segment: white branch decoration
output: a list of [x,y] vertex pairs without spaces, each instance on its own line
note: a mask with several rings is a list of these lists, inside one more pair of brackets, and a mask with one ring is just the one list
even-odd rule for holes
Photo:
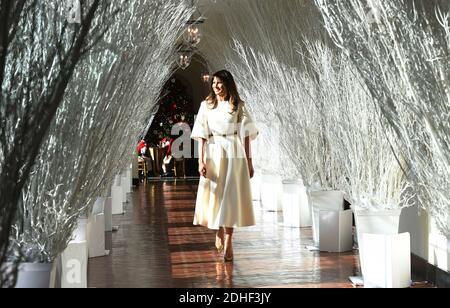
[[306,44],[311,66],[314,70],[317,79],[318,95],[317,99],[324,104],[325,129],[332,154],[341,166],[341,174],[337,186],[348,194],[348,199],[356,209],[380,210],[395,209],[411,205],[407,191],[407,186],[402,168],[404,168],[402,160],[395,156],[397,142],[394,134],[382,124],[377,107],[349,59],[342,54],[337,54],[323,44],[317,42],[313,44]]
[[[49,133],[40,149],[37,161],[23,191],[20,216],[13,229],[12,251],[16,254],[21,251],[26,262],[51,262],[66,247],[79,216],[88,213],[96,198],[105,195],[114,177],[130,164],[134,148],[149,120],[160,90],[174,68],[173,57],[176,40],[193,10],[183,2],[162,0],[132,1],[126,4],[118,0],[104,7],[108,9],[96,17],[95,26],[101,28],[107,21],[110,27],[92,49],[86,50],[84,58],[76,68],[65,94],[64,99],[53,120]],[[42,46],[42,52],[49,52],[50,48]],[[59,68],[55,63],[49,73]],[[62,22],[55,27],[64,26]],[[92,43],[97,38],[91,37]],[[21,140],[16,136],[13,140]]]
[[[270,173],[282,174],[284,178],[295,178],[302,177],[306,185],[313,186],[317,189],[329,189],[333,187],[331,174],[333,170],[332,163],[320,123],[317,119],[320,115],[309,92],[304,89],[302,81],[310,82],[307,86],[316,87],[306,78],[301,78],[303,67],[302,58],[295,50],[295,45],[307,35],[311,37],[316,33],[316,29],[307,23],[316,16],[307,1],[286,2],[281,6],[272,1],[223,1],[217,9],[227,11],[239,5],[239,10],[235,10],[216,25],[227,25],[227,31],[219,27],[211,29],[212,25],[208,29],[208,38],[217,34],[229,33],[229,38],[221,41],[208,40],[213,42],[203,48],[204,53],[212,58],[218,58],[215,67],[224,65],[233,72],[243,97],[248,101],[262,131],[256,145],[258,150],[256,160],[256,168]],[[219,49],[221,57],[215,57]],[[289,22],[293,20],[306,22]]]
[[449,1],[420,1],[414,2],[403,0],[393,1],[373,0],[369,1],[351,0],[346,1],[326,0],[315,0],[323,15],[327,29],[337,45],[344,49],[354,63],[383,115],[395,132],[399,142],[398,155],[403,157],[408,167],[408,178],[416,193],[420,204],[435,219],[440,230],[445,236],[450,236],[450,52],[450,30],[449,26],[450,6]]
[[[358,207],[374,209],[388,209],[410,205],[400,165],[404,163],[401,157],[395,157],[396,140],[388,126],[383,125],[377,108],[359,76],[351,63],[325,44],[324,32],[315,23],[316,13],[309,1],[287,2],[280,5],[272,1],[246,1],[239,4],[239,9],[224,17],[231,39],[205,47],[205,53],[215,54],[220,49],[226,59],[226,66],[235,74],[241,90],[260,123],[269,128],[260,136],[265,142],[264,155],[256,162],[260,168],[268,168],[286,178],[301,176],[310,189],[340,189],[347,192],[349,199]],[[238,4],[233,1],[226,1],[223,6],[233,7]]]

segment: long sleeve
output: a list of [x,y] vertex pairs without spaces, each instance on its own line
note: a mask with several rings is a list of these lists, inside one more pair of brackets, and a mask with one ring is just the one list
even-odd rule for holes
[[240,134],[242,138],[249,137],[250,137],[250,140],[255,140],[259,133],[259,131],[254,122],[245,105],[246,104],[242,104],[240,108],[239,113],[238,121],[240,125]]
[[203,101],[199,109],[194,125],[191,135],[191,138],[200,141],[200,139],[208,139],[209,137],[210,131],[208,126],[207,115],[207,108],[206,103],[207,102]]

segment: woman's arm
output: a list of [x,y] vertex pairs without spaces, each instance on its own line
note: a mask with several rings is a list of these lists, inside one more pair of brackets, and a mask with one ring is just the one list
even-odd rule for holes
[[249,170],[250,178],[253,178],[254,174],[254,170],[252,162],[251,149],[251,144],[250,137],[245,137],[244,144],[245,142],[245,149],[248,166]]
[[199,142],[199,172],[201,176],[206,177],[207,170],[206,170],[205,151],[206,144],[207,140],[202,138]]

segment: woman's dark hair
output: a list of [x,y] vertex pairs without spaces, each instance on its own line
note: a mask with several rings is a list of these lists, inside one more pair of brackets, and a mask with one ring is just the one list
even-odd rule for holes
[[215,93],[213,89],[213,85],[214,77],[220,79],[225,87],[227,93],[226,100],[230,102],[231,108],[231,113],[237,112],[239,105],[242,101],[239,95],[236,84],[232,75],[229,71],[225,70],[221,70],[213,74],[213,78],[211,79],[210,88],[210,93],[206,99],[209,108],[214,109],[218,107],[218,101]]

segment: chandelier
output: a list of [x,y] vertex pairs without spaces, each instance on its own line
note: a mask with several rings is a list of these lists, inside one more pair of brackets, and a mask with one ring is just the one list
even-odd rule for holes
[[211,79],[211,74],[210,76],[209,72],[204,72],[203,74],[202,72],[201,79],[204,83],[209,83]]
[[[201,42],[202,36],[200,27],[206,20],[197,8],[195,12],[191,17],[186,23],[187,26],[183,35],[183,41],[182,45],[178,48],[177,52],[178,56],[177,61],[178,66],[184,71],[191,63],[192,57],[195,53],[197,45]],[[192,6],[194,6],[194,1],[192,1]]]
[[178,57],[177,62],[178,66],[183,70],[185,70],[191,64],[193,53],[194,55],[194,48],[188,46],[182,45],[178,48],[177,54],[178,52]]
[[201,32],[198,24],[194,23],[190,24],[189,24],[185,32],[184,37],[184,42],[189,46],[196,47],[200,42],[202,37],[202,33]]

